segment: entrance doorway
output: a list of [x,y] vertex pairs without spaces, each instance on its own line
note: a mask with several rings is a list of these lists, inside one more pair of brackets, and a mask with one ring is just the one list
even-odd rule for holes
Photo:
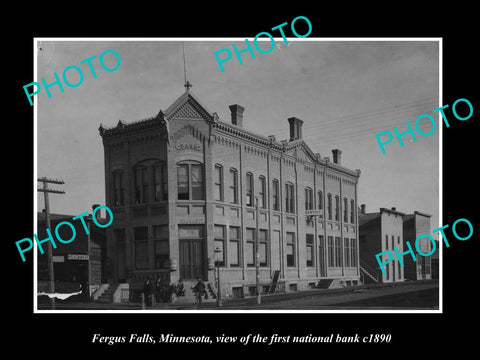
[[180,278],[188,280],[200,278],[204,279],[203,245],[204,247],[204,225],[179,225],[179,260]]

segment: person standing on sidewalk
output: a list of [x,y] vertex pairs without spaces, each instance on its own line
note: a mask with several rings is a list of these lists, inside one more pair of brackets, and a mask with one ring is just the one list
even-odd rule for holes
[[196,300],[195,304],[197,309],[200,309],[202,302],[202,298],[205,292],[206,287],[201,278],[199,277],[196,285],[192,287],[193,290],[195,294],[195,298]]

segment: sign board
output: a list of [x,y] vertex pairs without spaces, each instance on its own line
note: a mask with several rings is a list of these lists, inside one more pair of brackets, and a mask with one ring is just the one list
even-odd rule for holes
[[52,256],[52,262],[56,262],[58,263],[65,262],[65,257],[62,255],[57,255],[55,256],[56,255]]
[[306,217],[307,216],[322,216],[323,214],[323,210],[319,209],[316,209],[312,210],[305,210]]
[[68,260],[89,260],[89,255],[87,254],[68,254],[67,257]]

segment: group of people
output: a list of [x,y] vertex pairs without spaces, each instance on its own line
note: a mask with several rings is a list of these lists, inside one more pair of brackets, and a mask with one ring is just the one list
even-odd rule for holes
[[[152,302],[172,302],[172,297],[185,296],[185,287],[182,279],[179,279],[177,283],[173,284],[168,284],[162,281],[160,277],[157,277],[156,281],[153,281],[151,276],[148,276],[144,284],[143,292],[145,296],[146,305],[151,307],[155,304]],[[195,294],[195,304],[197,308],[201,307],[203,297],[208,300],[208,295],[205,284],[199,277],[196,284],[191,288]]]
[[145,301],[147,306],[153,306],[153,298],[157,302],[171,302],[172,295],[179,296],[184,296],[185,292],[184,284],[181,278],[176,284],[169,284],[162,281],[160,277],[157,277],[156,281],[153,281],[151,276],[148,276],[144,284],[143,292],[145,296]]

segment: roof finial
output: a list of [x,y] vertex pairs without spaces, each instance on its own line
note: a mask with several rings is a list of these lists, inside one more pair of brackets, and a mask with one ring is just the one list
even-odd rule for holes
[[189,88],[192,87],[191,83],[187,80],[186,71],[186,64],[185,55],[184,42],[182,41],[183,56],[184,72],[184,82],[185,80],[184,86],[186,89],[186,91],[189,91]]

